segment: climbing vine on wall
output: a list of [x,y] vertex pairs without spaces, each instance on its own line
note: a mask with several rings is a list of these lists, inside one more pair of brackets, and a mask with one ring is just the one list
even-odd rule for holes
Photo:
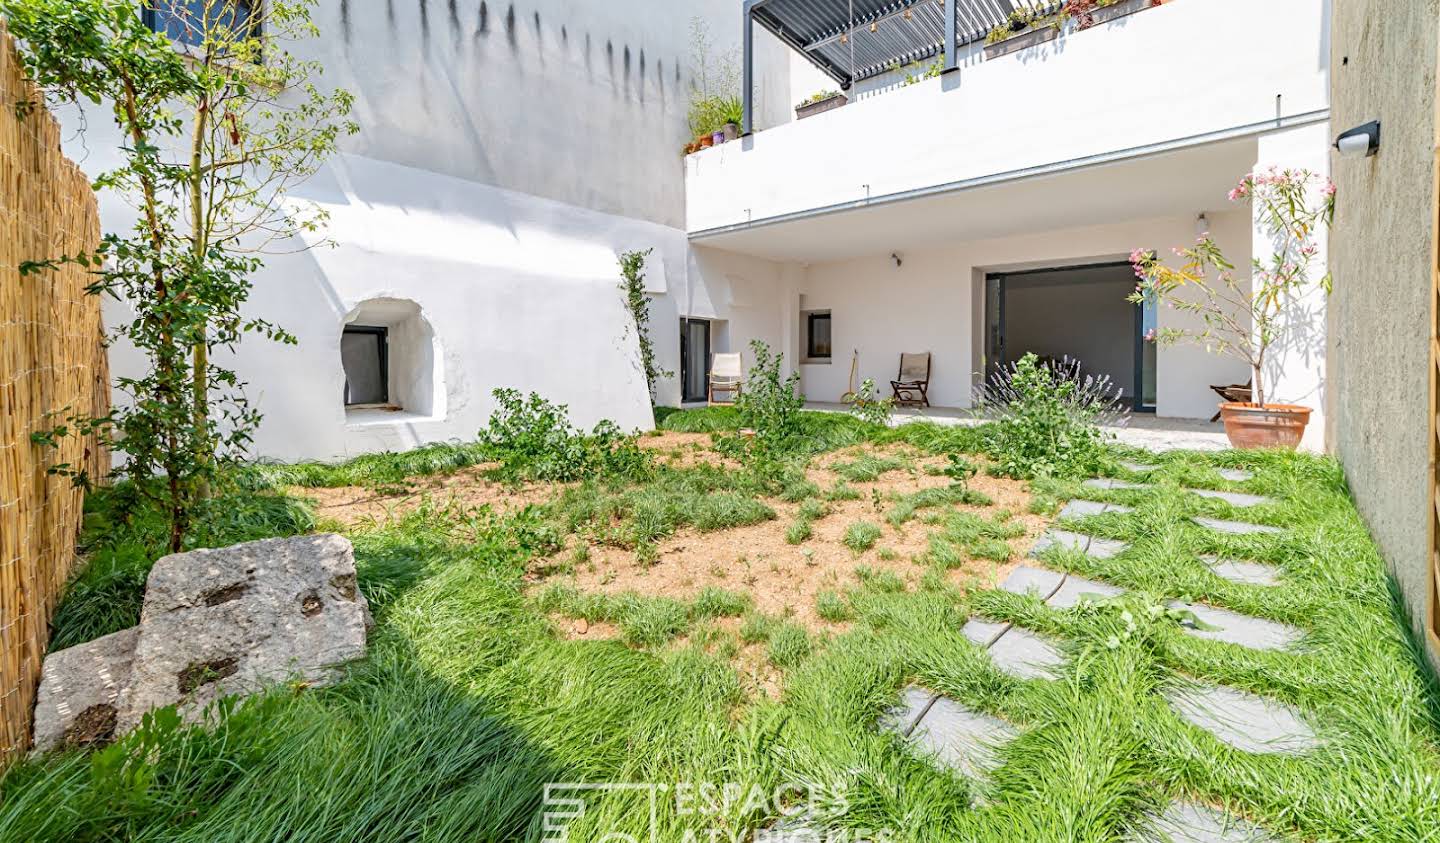
[[641,365],[646,378],[647,388],[653,404],[655,400],[657,380],[673,376],[672,372],[661,370],[657,362],[653,341],[649,333],[649,301],[644,288],[645,266],[654,249],[623,252],[620,257],[620,267],[622,279],[620,287],[625,299],[625,303],[633,319],[639,342]]

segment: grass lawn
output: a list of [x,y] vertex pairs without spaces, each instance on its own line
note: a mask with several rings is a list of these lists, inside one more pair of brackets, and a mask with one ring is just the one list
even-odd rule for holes
[[[1120,841],[1141,814],[1178,797],[1223,808],[1289,841],[1440,841],[1440,692],[1417,660],[1380,561],[1331,459],[1276,453],[1123,455],[1159,465],[1147,489],[1102,491],[1071,481],[1014,481],[979,475],[961,490],[943,474],[947,453],[982,451],[976,431],[914,423],[891,431],[832,414],[807,415],[805,456],[761,476],[743,468],[709,440],[737,426],[727,410],[669,414],[664,436],[640,437],[657,464],[646,476],[543,486],[499,482],[471,446],[440,446],[338,466],[264,466],[246,473],[246,490],[214,505],[196,542],[207,544],[338,528],[355,543],[362,587],[378,617],[368,656],[341,684],[321,690],[280,689],[220,716],[214,729],[183,729],[162,716],[103,751],[61,753],[19,764],[0,783],[0,840],[130,841],[540,840],[544,782],[630,782],[740,787],[734,799],[657,800],[658,841],[735,839],[776,822],[775,800],[745,798],[792,784],[816,789],[835,828],[890,830],[893,841]],[[100,496],[89,535],[91,562],[57,615],[56,646],[78,643],[134,623],[158,528],[114,522]],[[1011,723],[1020,736],[999,750],[999,767],[979,781],[950,773],[875,725],[912,682]],[[1221,683],[1297,706],[1323,743],[1305,756],[1252,755],[1228,747],[1177,717],[1159,691],[1187,679]],[[1056,549],[1036,563],[1127,588],[1124,597],[1062,611],[994,587],[1021,559],[1059,503],[1079,497],[1131,506],[1065,526],[1131,544],[1124,554],[1104,560]],[[1307,635],[1294,651],[1262,652],[1186,635],[1164,604],[1172,598],[1203,602],[1301,627]],[[1056,680],[1015,680],[960,633],[970,616],[1014,622],[1061,642],[1067,660]],[[635,791],[592,795],[569,840],[596,840],[615,831],[650,840],[648,797]],[[1211,553],[1279,566],[1276,587],[1241,586],[1215,577],[1198,556]],[[1193,524],[1199,515],[1284,526],[1280,535],[1222,537]],[[1239,489],[1274,501],[1242,512],[1186,489]],[[1250,468],[1255,479],[1236,485],[1215,474],[1217,466]]]

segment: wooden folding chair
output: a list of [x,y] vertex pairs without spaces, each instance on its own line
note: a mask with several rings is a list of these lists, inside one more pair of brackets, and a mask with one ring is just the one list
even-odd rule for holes
[[922,353],[902,353],[897,379],[891,382],[894,400],[896,406],[912,406],[929,408],[928,392],[931,370],[931,352]]
[[[734,353],[715,353],[712,357],[712,363],[707,390],[708,406],[732,406],[741,393],[744,379],[742,356],[739,352]],[[728,394],[729,400],[725,401],[716,400],[716,392]]]
[[[1238,384],[1226,385],[1210,385],[1211,389],[1226,403],[1250,403],[1253,399],[1252,380],[1243,385]],[[1218,410],[1211,419],[1211,423],[1219,421],[1223,414]]]

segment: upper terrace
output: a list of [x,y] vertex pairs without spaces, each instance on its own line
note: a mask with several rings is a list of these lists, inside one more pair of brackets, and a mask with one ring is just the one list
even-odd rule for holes
[[[1121,162],[1163,158],[1175,172],[1193,172],[1197,150],[1325,118],[1328,110],[1328,0],[1173,0],[1154,8],[1145,0],[1120,0],[1086,28],[1075,20],[986,49],[985,34],[1013,8],[1009,0],[942,0],[888,0],[750,0],[744,4],[747,44],[756,23],[775,33],[846,88],[863,87],[896,66],[939,59],[946,72],[826,113],[764,130],[687,158],[688,229],[694,239],[739,247],[729,235],[790,220],[853,211]],[[1145,200],[1147,179],[1136,179],[1135,202]],[[1230,180],[1254,162],[1222,167]]]

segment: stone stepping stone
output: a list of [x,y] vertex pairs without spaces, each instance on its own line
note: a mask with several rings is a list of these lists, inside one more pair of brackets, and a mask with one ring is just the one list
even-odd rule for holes
[[1321,743],[1314,732],[1304,721],[1297,710],[1283,703],[1225,686],[1196,685],[1174,689],[1166,693],[1166,698],[1182,719],[1214,735],[1219,741],[1239,750],[1252,753],[1299,755],[1316,748]]
[[1114,478],[1095,478],[1084,481],[1084,487],[1106,490],[1130,490],[1149,489],[1150,485],[1131,482]]
[[1163,812],[1148,814],[1142,824],[1143,830],[1129,839],[1134,843],[1278,843],[1276,839],[1254,824],[1210,807],[1185,801],[1174,801]]
[[1196,517],[1192,520],[1199,525],[1218,532],[1236,535],[1261,534],[1279,534],[1285,532],[1281,528],[1245,522],[1228,521],[1217,519]]
[[1248,481],[1254,478],[1254,473],[1243,469],[1230,469],[1218,469],[1217,473],[1226,480],[1239,483]]
[[1001,589],[1015,594],[1033,594],[1043,601],[1048,599],[1060,589],[1066,579],[1066,575],[1058,572],[1026,566],[1020,566],[1015,569],[1000,586]]
[[1192,489],[1191,492],[1197,496],[1224,501],[1235,507],[1242,508],[1274,503],[1273,499],[1263,496],[1243,493],[1203,489]]
[[881,717],[880,726],[882,730],[894,732],[904,737],[908,737],[939,695],[935,692],[915,685],[911,685],[902,690],[900,703],[891,708]]
[[1206,555],[1201,557],[1207,566],[1219,577],[1238,584],[1270,587],[1280,585],[1280,569],[1274,566],[1259,563],[1227,559],[1212,555]]
[[1173,601],[1168,605],[1173,609],[1179,609],[1191,612],[1206,628],[1182,624],[1186,633],[1198,638],[1239,645],[1258,650],[1278,650],[1290,648],[1304,638],[1304,631],[1293,626],[1202,604]]
[[998,669],[1011,676],[1021,679],[1049,679],[1055,677],[1055,671],[1064,664],[1064,656],[1057,647],[1044,638],[1028,630],[1004,623],[995,623],[972,617],[962,630],[962,634],[974,643],[988,650]]
[[978,618],[971,618],[962,629],[962,634],[973,643],[982,648],[987,649],[1011,629],[1012,624],[991,622]]
[[1058,609],[1068,609],[1090,600],[1105,599],[1115,597],[1125,593],[1124,589],[1102,582],[1069,575],[1059,590],[1046,601],[1049,606]]
[[1118,464],[1123,468],[1134,473],[1143,474],[1152,472],[1160,468],[1155,465],[1129,461],[1123,461]]
[[1000,586],[1002,590],[1018,594],[1034,594],[1053,608],[1062,609],[1074,607],[1087,597],[1107,598],[1123,594],[1125,590],[1112,585],[1071,575],[1021,565]]
[[1104,503],[1086,500],[1076,499],[1068,502],[1059,514],[1060,518],[1077,519],[1109,513],[1127,514],[1133,512],[1131,508],[1115,504]]
[[1019,679],[1053,679],[1066,660],[1058,648],[1042,637],[1022,628],[1012,627],[989,647],[989,652],[996,665],[1002,672]]
[[999,766],[998,749],[1018,736],[1018,730],[1004,721],[990,715],[974,711],[946,697],[938,697],[910,735],[910,742],[919,752],[931,758],[939,765],[977,780]]
[[1085,534],[1051,528],[1035,544],[1029,553],[1033,558],[1055,546],[1081,552],[1098,559],[1108,559],[1128,549],[1129,545],[1122,541],[1097,538]]

